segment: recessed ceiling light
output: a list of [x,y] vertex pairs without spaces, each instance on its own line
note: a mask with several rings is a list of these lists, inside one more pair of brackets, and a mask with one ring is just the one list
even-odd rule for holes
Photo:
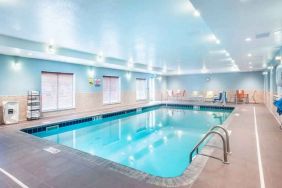
[[200,12],[197,10],[196,9],[193,13],[193,14],[195,17],[199,17],[200,16]]
[[254,67],[250,66],[248,67],[251,69]]
[[219,39],[217,39],[217,38],[214,34],[210,34],[208,37],[208,41],[213,42],[217,44],[220,44],[221,43]]
[[253,40],[249,37],[244,40],[247,42],[251,42]]
[[246,56],[251,57],[252,57],[252,54],[250,53]]

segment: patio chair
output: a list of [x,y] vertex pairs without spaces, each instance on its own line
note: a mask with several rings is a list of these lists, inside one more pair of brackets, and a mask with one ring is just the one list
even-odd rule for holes
[[214,98],[214,92],[212,91],[207,91],[205,97],[205,102],[212,102]]

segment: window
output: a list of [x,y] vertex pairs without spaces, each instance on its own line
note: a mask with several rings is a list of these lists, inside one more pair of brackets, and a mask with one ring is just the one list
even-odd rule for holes
[[104,76],[103,79],[103,103],[106,104],[110,104],[119,103],[120,101],[120,81],[119,77]]
[[42,101],[42,111],[51,111],[67,109],[73,108],[75,107],[74,86],[74,76],[73,74],[61,73],[56,73],[42,72],[41,79]]
[[137,78],[136,81],[136,100],[146,100],[147,98],[147,80],[145,79],[141,79]]

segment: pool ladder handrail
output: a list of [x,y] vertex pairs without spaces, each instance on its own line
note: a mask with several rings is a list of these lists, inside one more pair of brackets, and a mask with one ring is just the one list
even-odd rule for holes
[[[190,153],[190,163],[192,162],[193,158],[193,153],[196,151],[197,154],[199,154],[199,147],[210,135],[215,134],[219,136],[220,136],[221,139],[223,144],[223,160],[222,160],[224,164],[229,164],[228,159],[228,152],[230,155],[231,151],[230,153],[229,138],[229,136],[228,131],[224,128],[220,126],[213,126],[210,131],[206,133],[206,134],[198,143],[193,149]],[[221,133],[213,130],[217,128],[221,128],[220,129],[224,130],[224,131],[226,135],[226,141],[225,139]],[[212,157],[214,158],[216,158],[217,157]],[[228,147],[228,151],[227,149]],[[211,157],[213,156],[209,156]]]
[[225,139],[226,137],[226,146],[227,150],[226,150],[228,154],[231,154],[232,153],[230,149],[229,134],[228,130],[221,126],[218,125],[213,127],[209,130],[212,131],[216,129],[220,129],[223,130],[226,136]]

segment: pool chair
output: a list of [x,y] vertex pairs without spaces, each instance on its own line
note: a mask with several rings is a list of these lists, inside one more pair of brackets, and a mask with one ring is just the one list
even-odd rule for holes
[[249,95],[244,92],[246,91],[242,90],[237,90],[236,93],[236,98],[235,96],[236,104],[239,103],[249,103]]
[[177,100],[183,100],[183,99],[185,95],[185,90],[179,90],[179,89],[175,91],[174,90],[173,95],[176,99]]
[[214,98],[214,92],[212,91],[207,91],[206,93],[205,100],[204,98],[205,102],[213,102]]
[[227,95],[225,91],[223,91],[219,93],[219,95],[214,97],[213,102],[213,103],[217,102],[222,103],[225,105],[227,101]]
[[179,94],[178,98],[179,97],[178,99],[181,100],[183,100],[185,96],[186,91],[184,90],[180,90]]
[[197,91],[193,91],[191,96],[190,99],[190,100],[195,101],[203,101],[204,98],[203,95],[202,95]]

